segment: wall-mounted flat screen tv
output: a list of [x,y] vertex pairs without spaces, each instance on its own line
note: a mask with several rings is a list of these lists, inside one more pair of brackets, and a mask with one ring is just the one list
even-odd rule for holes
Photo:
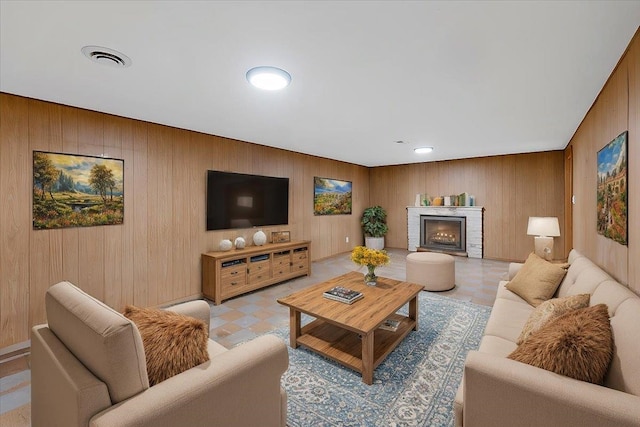
[[207,223],[207,230],[213,230],[247,228],[272,225],[284,225],[288,223],[289,178],[284,178],[217,171],[209,170],[207,174],[206,207]]

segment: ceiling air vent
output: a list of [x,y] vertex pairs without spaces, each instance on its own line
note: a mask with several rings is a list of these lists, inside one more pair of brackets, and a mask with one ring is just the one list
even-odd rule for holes
[[131,59],[125,55],[112,49],[98,46],[84,46],[81,50],[84,55],[91,60],[100,64],[116,67],[129,67],[132,63]]

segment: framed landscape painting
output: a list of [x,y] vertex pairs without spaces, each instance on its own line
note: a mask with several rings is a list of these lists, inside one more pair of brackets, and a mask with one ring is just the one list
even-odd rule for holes
[[318,177],[314,177],[314,215],[329,215],[352,214],[352,183],[349,181],[344,181]]
[[597,232],[602,235],[623,245],[627,245],[628,234],[627,229],[627,184],[627,140],[628,132],[625,131],[599,151],[597,157]]
[[33,229],[49,229],[103,225],[123,224],[124,214],[124,160],[97,157],[33,151]]

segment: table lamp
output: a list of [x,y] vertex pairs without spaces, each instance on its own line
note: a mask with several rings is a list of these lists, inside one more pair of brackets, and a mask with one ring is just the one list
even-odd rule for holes
[[527,232],[527,234],[535,236],[535,254],[548,261],[553,260],[553,246],[554,242],[553,237],[560,236],[558,217],[529,217]]

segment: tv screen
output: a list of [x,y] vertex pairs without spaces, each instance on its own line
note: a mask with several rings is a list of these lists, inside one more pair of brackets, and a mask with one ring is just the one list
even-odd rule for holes
[[289,179],[209,170],[207,176],[207,189],[206,193],[207,215],[207,230],[213,230],[247,228],[271,225],[279,225],[288,224],[288,209]]

